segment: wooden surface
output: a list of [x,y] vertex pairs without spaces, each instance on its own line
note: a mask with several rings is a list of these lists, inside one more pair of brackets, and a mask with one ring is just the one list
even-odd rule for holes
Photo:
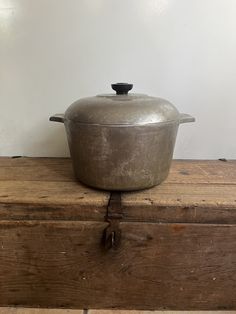
[[236,161],[173,161],[169,177],[163,184],[152,189],[136,192],[122,193],[122,205],[124,212],[124,218],[121,223],[122,235],[121,247],[116,251],[105,252],[101,245],[101,240],[104,228],[109,224],[103,221],[106,214],[110,193],[91,189],[75,181],[69,159],[57,158],[0,158],[0,305],[5,306],[84,308],[155,310],[171,309],[178,310],[236,310]]
[[1,265],[0,272],[0,305],[5,305],[53,307],[96,308],[147,309],[202,310],[209,309],[213,310],[236,309],[236,252],[235,248],[236,226],[232,225],[132,223],[122,223],[122,244],[118,251],[104,252],[100,245],[102,232],[106,224],[98,222],[28,221],[2,221],[0,228],[0,241],[1,245],[0,256]]
[[200,161],[194,160],[190,161],[178,160],[174,160],[167,180],[159,186],[139,192],[122,193],[122,204],[129,220],[133,221],[141,220],[157,222],[180,222],[203,223],[236,223],[236,161],[229,161],[225,162],[219,161]]
[[111,310],[91,310],[90,309],[89,314],[235,314],[236,312],[236,311],[216,311],[218,312],[212,311],[133,311]]
[[[122,203],[125,213],[124,219],[128,221],[164,222],[219,223],[236,223],[236,161],[188,161],[174,160],[168,179],[161,185],[145,191],[122,193]],[[70,159],[62,158],[0,158],[0,219],[36,219],[45,220],[49,219],[66,220],[88,220],[103,221],[109,197],[109,192],[99,191],[91,189],[74,180],[72,168]]]
[[[0,157],[0,180],[11,180],[42,181],[60,181],[67,182],[74,181],[74,177],[70,158],[36,158],[24,157],[18,158]],[[235,168],[236,161],[231,160],[224,162],[217,160],[173,160],[169,176],[165,183],[193,183],[236,184],[236,166]]]
[[86,220],[92,218],[95,220],[103,220],[106,212],[106,208],[109,197],[109,192],[94,190],[75,181],[73,176],[72,167],[70,159],[62,158],[0,158],[0,219],[40,219],[45,220],[49,219],[74,220]]
[[37,309],[17,308],[0,308],[0,314],[235,314],[236,312],[234,311],[216,311],[218,312],[212,311],[165,311],[130,311],[124,310],[126,311],[118,310],[90,310],[86,311],[80,310],[58,309]]
[[[39,309],[35,308],[31,309],[27,308],[9,308],[3,307],[5,308],[0,308],[0,314],[88,314],[82,310],[61,309]],[[132,313],[126,313],[129,314],[134,314]],[[112,314],[110,313],[105,313],[108,314]],[[98,313],[101,314],[103,313]],[[155,314],[154,312],[153,314]]]
[[216,311],[218,312],[212,311],[133,311],[111,310],[91,310],[90,309],[89,314],[235,314],[236,312],[236,311]]

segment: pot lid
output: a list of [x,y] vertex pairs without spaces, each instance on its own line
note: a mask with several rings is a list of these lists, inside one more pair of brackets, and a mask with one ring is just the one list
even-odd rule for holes
[[72,104],[65,112],[65,120],[72,120],[72,121],[84,124],[109,125],[141,125],[168,122],[179,119],[179,112],[171,103],[163,99],[142,94],[127,93],[132,89],[133,85],[125,83],[118,83],[110,85],[116,92],[116,94],[108,94],[98,95],[94,97],[82,98]]

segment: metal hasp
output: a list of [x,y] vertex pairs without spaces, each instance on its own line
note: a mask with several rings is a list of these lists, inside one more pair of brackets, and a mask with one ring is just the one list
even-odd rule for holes
[[111,192],[110,198],[109,201],[107,208],[107,213],[105,218],[108,223],[109,221],[109,224],[104,231],[103,236],[103,244],[105,249],[108,250],[112,249],[116,249],[120,246],[121,240],[121,230],[119,224],[122,219],[124,215],[122,210],[121,201],[121,193],[119,192]]

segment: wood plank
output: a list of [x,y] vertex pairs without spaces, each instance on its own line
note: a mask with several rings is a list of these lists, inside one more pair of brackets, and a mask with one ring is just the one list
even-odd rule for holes
[[[5,308],[0,308],[0,314],[81,314],[85,313],[92,314],[216,314],[216,312],[214,311],[135,311],[129,310],[131,311],[123,310],[90,310],[87,312],[83,312],[83,310],[67,309],[41,309],[19,308],[9,308],[3,307]],[[235,314],[236,312],[236,311],[217,311],[217,314]]]
[[206,185],[198,184],[163,184],[150,189],[137,192],[122,193],[122,205],[124,209],[126,220],[135,221],[180,222],[197,222],[220,223],[236,223],[236,185],[223,185],[219,184],[215,185],[211,184]]
[[[236,223],[236,161],[223,162],[219,161],[191,161],[177,160],[173,162],[169,178],[161,185],[141,192],[123,193],[122,202],[126,221],[181,222]],[[87,187],[74,180],[71,165],[71,160],[67,158],[0,158],[0,215],[0,219],[46,219],[103,220],[105,214],[109,196],[109,192],[99,191]]]
[[37,220],[47,220],[80,221],[104,221],[107,210],[105,205],[103,206],[93,206],[85,204],[81,205],[82,204],[53,205],[47,206],[49,205],[32,204],[34,205],[26,204],[6,204],[2,203],[0,206],[0,220]]
[[[72,168],[71,159],[69,158],[32,158],[28,157],[18,158],[14,158],[0,157],[0,180],[27,181],[73,181],[75,180]],[[223,184],[236,184],[236,160],[224,162],[216,160],[173,160],[169,175],[164,184],[179,183],[184,184],[188,183]]]
[[[196,222],[219,223],[236,223],[236,185],[188,185],[172,184],[170,185],[163,185],[139,192],[122,193],[122,202],[123,210],[125,214],[124,219],[126,221],[161,222]],[[19,182],[5,181],[3,185],[0,185],[0,219],[38,219],[45,220],[49,219],[74,220],[94,220],[103,221],[106,213],[109,196],[109,192],[106,192],[90,189],[75,182],[66,183],[62,182],[40,182],[34,181],[30,182],[26,181]]]
[[[81,314],[85,313],[92,314],[216,314],[216,312],[214,311],[135,311],[129,310],[131,311],[123,310],[90,310],[87,312],[82,311],[84,310],[66,309],[42,309],[20,308],[9,308],[3,307],[5,308],[0,308],[0,314]],[[236,311],[217,311],[217,314],[235,314],[236,312]]]
[[164,184],[176,183],[185,184],[210,184],[236,184],[236,160],[228,160],[227,162],[223,162],[218,160],[173,160],[169,175],[167,179]]
[[131,192],[122,193],[122,201],[123,205],[132,206],[146,206],[151,205],[185,207],[193,206],[220,207],[236,208],[236,185],[213,185],[209,184],[204,186],[200,184],[191,185],[187,184],[181,184],[163,185],[165,184],[154,187],[154,188],[141,191]]
[[3,307],[5,308],[0,308],[0,314],[83,314],[84,312],[83,310],[65,309],[49,309],[23,308],[15,308]]
[[194,311],[137,311],[111,310],[90,310],[88,314],[235,314],[236,312],[236,311]]
[[100,246],[101,236],[106,223],[72,222],[31,221],[20,222],[6,221],[0,223],[0,260],[1,264],[0,273],[0,302],[2,306],[6,305],[78,308],[111,308],[115,309],[160,310],[168,309],[181,310],[232,310],[236,308],[236,251],[235,247],[236,225],[178,224],[122,223],[122,242],[119,250],[106,252]]
[[[212,184],[205,185],[197,184],[193,185],[187,184],[163,184],[150,189],[140,191],[123,193],[123,205],[130,205],[141,206],[158,204],[161,206],[188,206],[192,205],[211,206],[215,206],[234,207],[236,202],[236,185],[224,185],[220,184],[216,185]],[[77,182],[52,182],[44,181],[40,182],[36,181],[3,181],[5,182],[0,184],[0,202],[9,203],[53,204],[64,204],[69,202],[73,203],[82,200],[81,202],[101,203],[106,196],[110,193],[89,188]],[[89,195],[89,198],[81,198],[85,195]]]
[[8,180],[17,181],[75,181],[75,179],[72,167],[71,159],[67,158],[31,158],[27,157],[19,158],[6,158],[0,157],[0,181]]
[[4,184],[0,184],[0,219],[76,219],[93,219],[104,220],[109,197],[109,192],[95,190],[84,186],[77,182],[52,182],[44,181],[40,182],[36,181],[4,181]]
[[58,164],[62,164],[67,163],[65,162],[71,163],[71,159],[66,157],[65,158],[63,157],[33,157],[21,156],[17,156],[20,158],[9,157],[5,156],[7,157],[0,157],[0,168],[1,166],[4,167],[8,166],[11,167],[18,167],[22,166],[23,167],[28,167],[30,163],[31,165],[38,164],[53,165]]
[[102,206],[107,204],[107,200],[109,196],[109,192],[101,191],[89,188],[79,183],[75,182],[52,182],[22,181],[18,182],[10,181],[4,181],[4,184],[0,184],[0,203],[11,203],[15,204],[20,203],[28,204],[53,205],[59,205],[74,204],[81,205],[88,204],[92,206]]

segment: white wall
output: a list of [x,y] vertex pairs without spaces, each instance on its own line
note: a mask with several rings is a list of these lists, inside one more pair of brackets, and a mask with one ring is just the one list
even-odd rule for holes
[[174,103],[181,112],[191,113],[198,121],[194,124],[187,124],[180,127],[175,153],[175,158],[236,158],[236,0],[231,0],[4,0],[0,0],[0,155],[55,156],[69,155],[63,125],[49,122],[48,117],[53,113],[62,112],[75,100],[82,97],[110,91],[110,82],[127,81],[134,84],[134,91],[163,97]]

